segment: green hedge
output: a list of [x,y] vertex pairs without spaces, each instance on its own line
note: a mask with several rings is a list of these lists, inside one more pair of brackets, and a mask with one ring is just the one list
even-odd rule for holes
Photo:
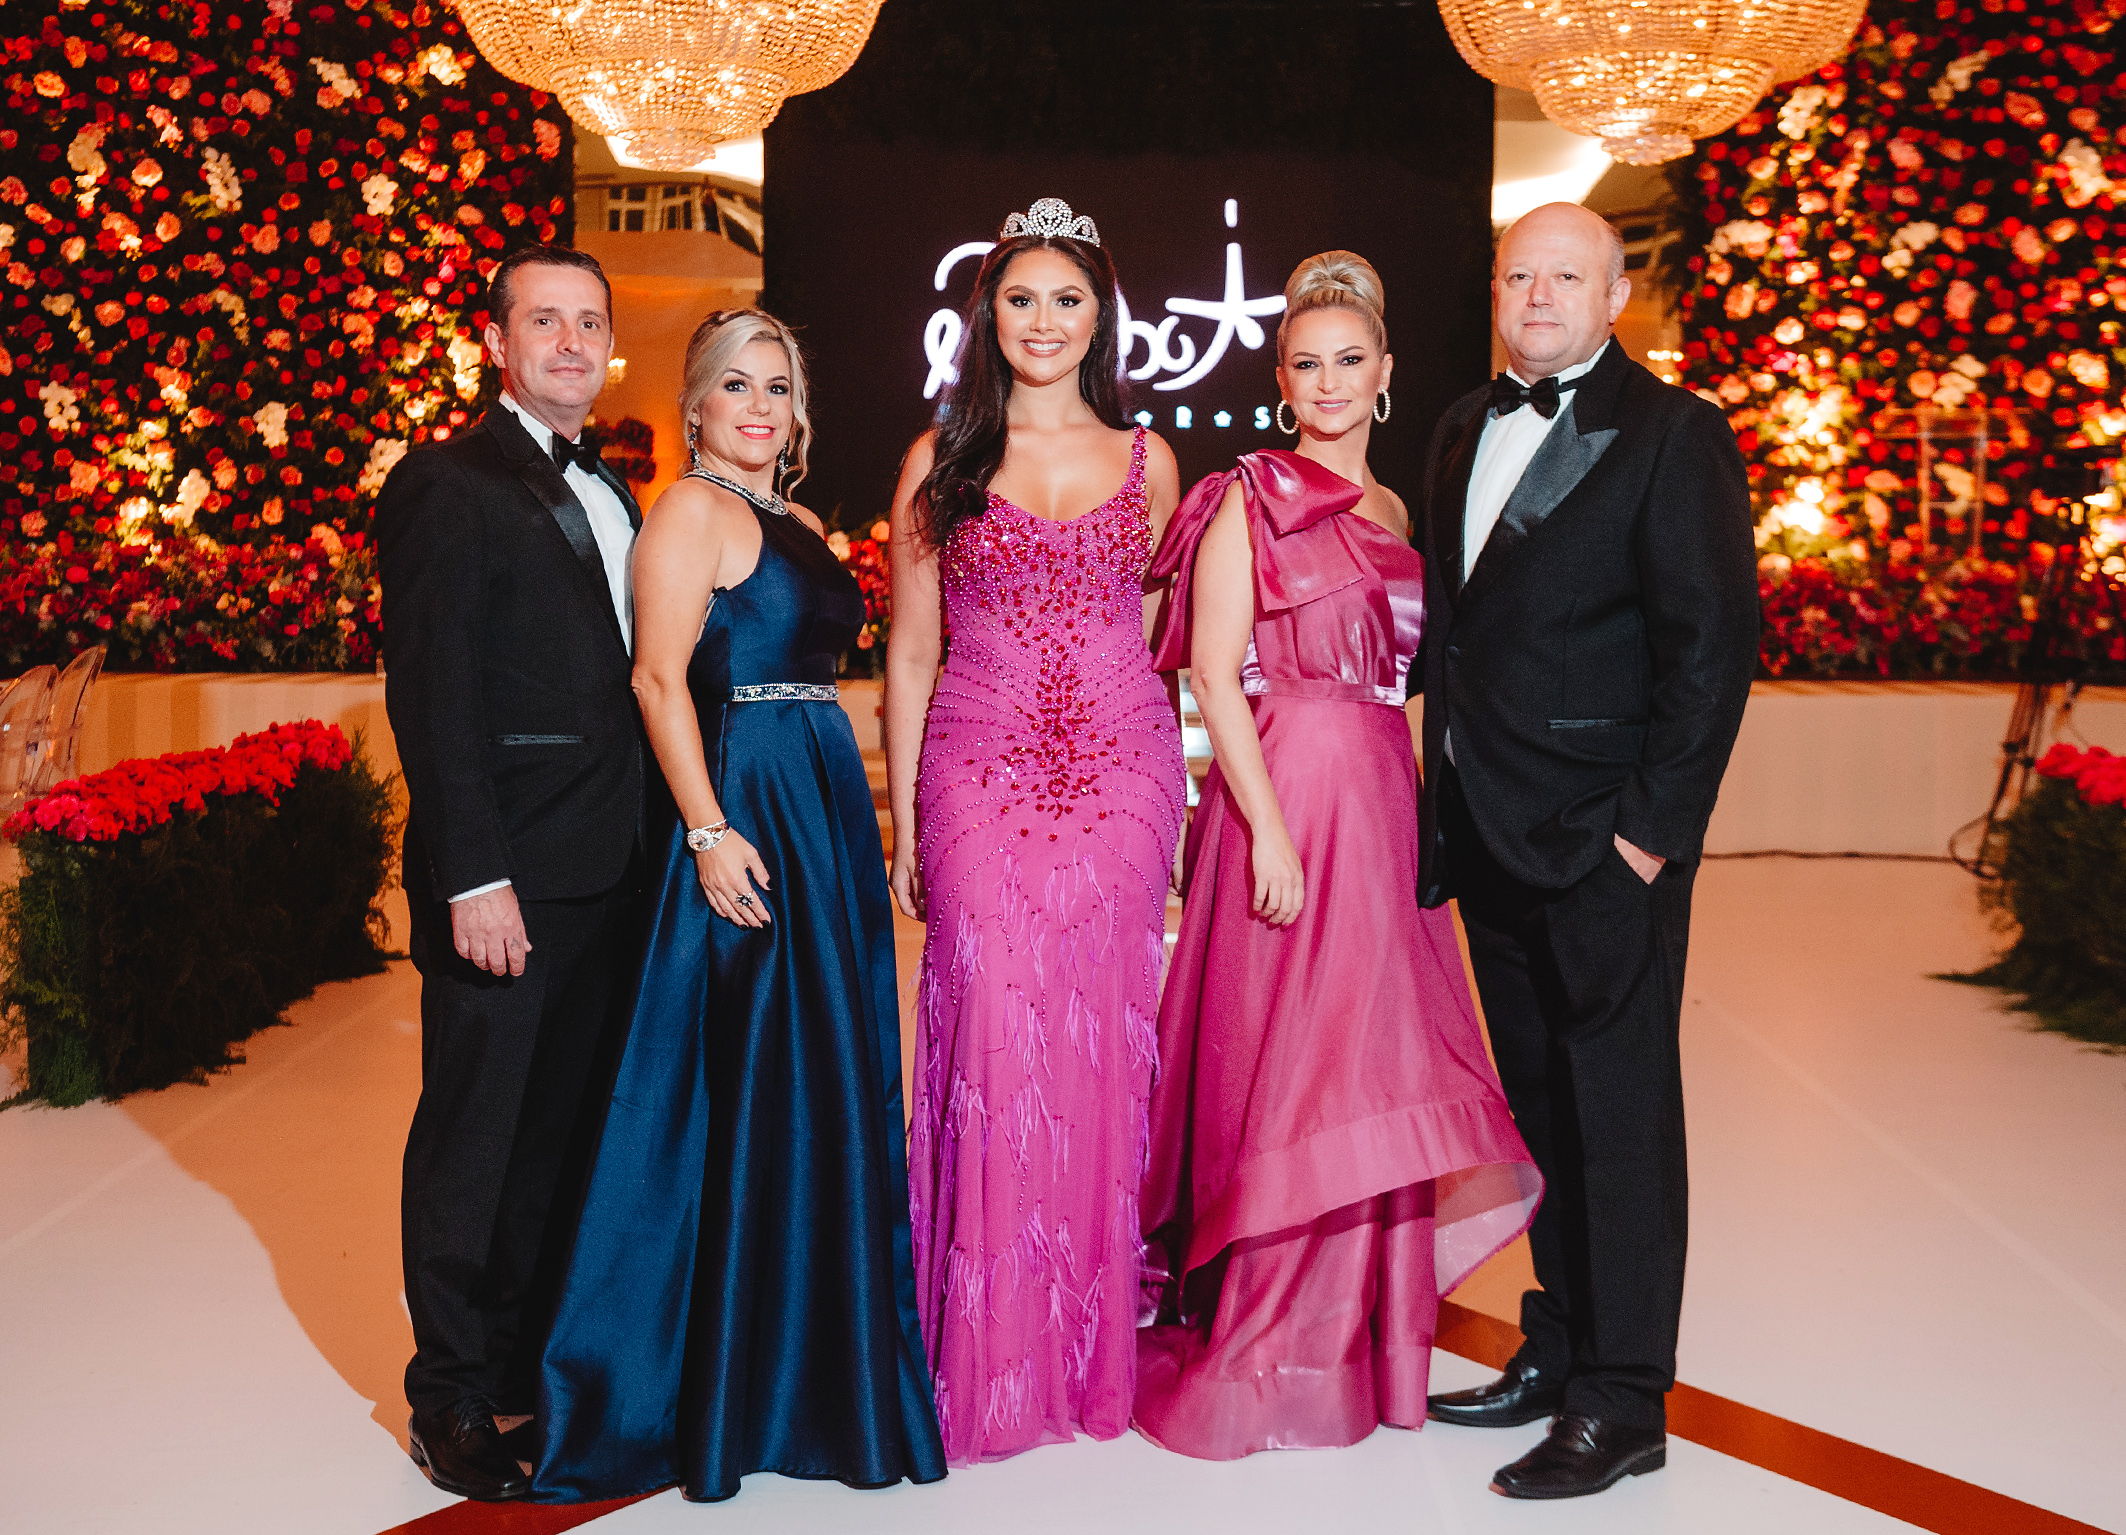
[[2091,802],[2068,777],[2038,777],[1993,839],[1990,855],[2001,874],[1984,899],[2018,931],[2013,944],[1994,965],[1954,979],[1998,987],[2015,994],[2014,1007],[2035,1014],[2042,1027],[2109,1047],[2126,1047],[2126,813],[2116,804]]
[[243,1060],[240,1045],[322,982],[377,973],[386,966],[388,929],[380,904],[391,874],[395,814],[389,785],[373,774],[357,747],[352,760],[335,772],[306,764],[274,805],[257,793],[208,797],[203,811],[179,810],[159,827],[107,841],[77,841],[36,829],[21,836],[24,873],[17,887],[0,893],[0,953],[10,969],[0,991],[7,1035],[27,1039],[27,1080],[11,1102],[41,1100],[60,1107],[191,1081]]

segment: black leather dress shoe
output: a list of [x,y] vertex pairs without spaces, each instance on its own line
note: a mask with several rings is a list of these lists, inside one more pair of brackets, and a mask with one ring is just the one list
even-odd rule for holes
[[1428,1396],[1428,1417],[1433,1420],[1465,1426],[1502,1428],[1518,1426],[1553,1416],[1563,1408],[1564,1382],[1562,1375],[1543,1375],[1517,1358],[1509,1362],[1503,1375],[1495,1382],[1471,1389]]
[[1545,1440],[1520,1459],[1495,1473],[1492,1490],[1516,1499],[1563,1499],[1602,1492],[1626,1476],[1637,1476],[1665,1466],[1666,1438],[1664,1429],[1608,1422],[1569,1412],[1555,1419]]
[[410,1454],[435,1486],[447,1492],[481,1501],[507,1501],[522,1498],[532,1490],[531,1479],[506,1448],[494,1424],[492,1406],[482,1398],[469,1398],[438,1414],[414,1413],[409,1422]]

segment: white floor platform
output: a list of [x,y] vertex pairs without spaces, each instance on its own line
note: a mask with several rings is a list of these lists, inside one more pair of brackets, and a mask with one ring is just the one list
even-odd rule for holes
[[[1773,859],[1711,863],[1702,877],[1684,1036],[1693,1141],[1693,1246],[1681,1373],[1693,1385],[2103,1528],[2126,1532],[2126,1460],[2108,1449],[2126,1415],[2126,1062],[2029,1029],[1988,993],[1926,978],[1982,962],[1992,942],[1966,877],[1947,866]],[[399,1375],[409,1343],[395,1252],[397,1160],[418,1070],[415,979],[403,964],[384,977],[329,988],[252,1044],[249,1063],[208,1083],[110,1105],[0,1113],[0,1526],[26,1535],[371,1535],[445,1506],[402,1455]],[[1435,1427],[1420,1435],[1386,1430],[1350,1451],[1271,1454],[1228,1467],[1183,1461],[1136,1440],[1052,1448],[927,1487],[868,1493],[757,1476],[734,1502],[704,1510],[666,1494],[597,1521],[600,1532],[861,1530],[872,1531],[1289,1530],[1655,1532],[1858,1532],[1907,1527],[1748,1464],[1673,1440],[1670,1469],[1576,1504],[1534,1509],[1489,1495],[1484,1484],[1537,1430],[1489,1434]],[[1518,1253],[1463,1287],[1464,1303],[1511,1317]],[[1435,1380],[1460,1385],[1488,1372],[1442,1353]]]

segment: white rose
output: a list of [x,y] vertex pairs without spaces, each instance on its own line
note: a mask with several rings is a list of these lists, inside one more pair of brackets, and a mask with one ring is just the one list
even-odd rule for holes
[[408,442],[395,438],[380,438],[374,441],[357,483],[357,492],[371,494],[381,489],[390,472],[408,451]]
[[255,413],[254,419],[263,442],[269,448],[285,446],[288,440],[286,426],[289,408],[281,402],[269,402]]
[[206,479],[196,468],[187,472],[178,489],[176,505],[165,514],[171,522],[181,526],[189,526],[207,499],[210,488]]

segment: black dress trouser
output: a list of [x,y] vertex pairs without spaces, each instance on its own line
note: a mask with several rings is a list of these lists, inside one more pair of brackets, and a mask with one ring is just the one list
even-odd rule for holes
[[1452,766],[1443,770],[1438,801],[1446,853],[1497,1066],[1515,1121],[1547,1185],[1529,1237],[1538,1286],[1522,1297],[1523,1361],[1567,1378],[1566,1411],[1642,1426],[1665,1424],[1665,1394],[1673,1385],[1686,1249],[1688,1202],[1679,1032],[1694,867],[1670,863],[1649,885],[1612,848],[1580,882],[1560,891],[1527,886],[1501,868],[1483,846]]
[[[408,1136],[402,1182],[402,1261],[416,1350],[405,1375],[407,1400],[416,1412],[437,1413],[470,1396],[484,1397],[505,1411],[530,1411],[536,1345],[566,1254],[567,1210],[579,1191],[602,1102],[596,1087],[610,1076],[618,985],[630,974],[639,881],[632,873],[616,889],[584,900],[524,901],[521,908],[531,948],[522,977],[495,977],[456,954],[446,902],[410,896],[413,921],[409,952],[422,976],[422,1089]],[[520,1334],[532,1348],[516,1351]]]

